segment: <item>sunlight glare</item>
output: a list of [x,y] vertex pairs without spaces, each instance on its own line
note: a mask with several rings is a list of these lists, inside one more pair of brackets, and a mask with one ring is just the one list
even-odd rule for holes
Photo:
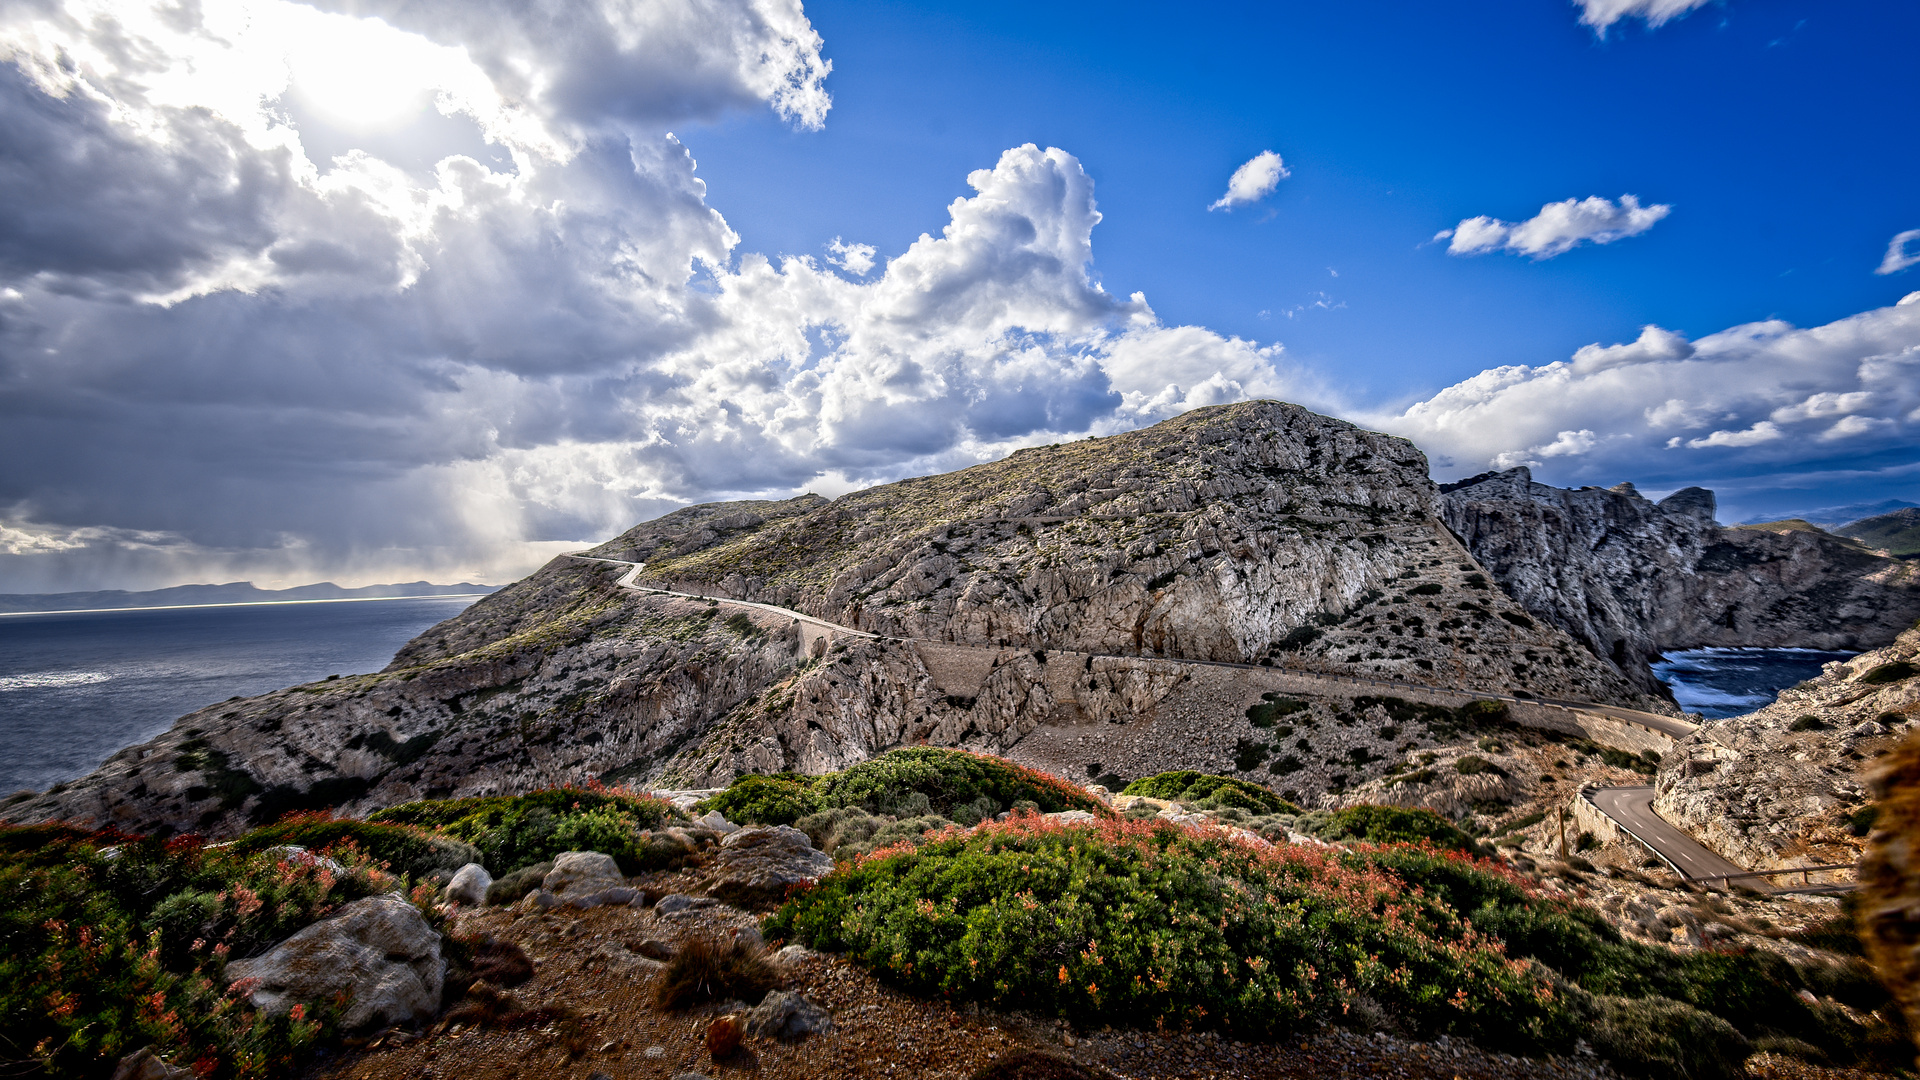
[[290,47],[288,61],[295,92],[330,121],[344,128],[363,130],[397,127],[409,122],[430,103],[442,48],[416,35],[398,30],[377,19],[356,19],[335,15],[321,15],[308,21]]

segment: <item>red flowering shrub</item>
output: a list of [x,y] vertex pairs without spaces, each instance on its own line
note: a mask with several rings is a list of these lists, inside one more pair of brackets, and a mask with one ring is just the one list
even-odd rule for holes
[[1279,1036],[1341,1013],[1363,994],[1415,1031],[1464,1033],[1491,1044],[1523,1049],[1571,1041],[1557,1025],[1553,990],[1542,967],[1507,958],[1499,942],[1482,936],[1454,909],[1378,867],[1352,862],[1340,851],[1254,844],[1159,823],[1111,821],[1071,827],[1027,816],[877,851],[837,870],[812,891],[792,899],[771,918],[767,933],[849,953],[907,988],[1092,1022],[1220,1026],[1244,1037]]
[[277,854],[202,847],[197,839],[137,840],[61,827],[0,828],[0,1071],[59,1077],[104,1075],[116,1059],[151,1042],[167,1057],[207,1077],[266,1077],[290,1072],[296,1054],[324,1033],[327,1018],[269,1017],[244,1006],[223,976],[226,961],[258,953],[348,901],[389,890],[395,882],[348,843],[333,846],[320,858],[281,859]]

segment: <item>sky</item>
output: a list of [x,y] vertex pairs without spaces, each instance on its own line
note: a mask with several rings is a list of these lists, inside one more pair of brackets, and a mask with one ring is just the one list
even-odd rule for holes
[[995,459],[1019,447],[1132,429],[1211,403],[1276,397],[1415,440],[1443,480],[1525,464],[1545,483],[1715,488],[1724,522],[1920,494],[1920,150],[1911,133],[1920,6],[1840,0],[1521,0],[1208,5],[617,0],[16,1],[0,9],[0,592],[156,587],[192,581],[511,581],[551,557],[692,501],[827,494]]

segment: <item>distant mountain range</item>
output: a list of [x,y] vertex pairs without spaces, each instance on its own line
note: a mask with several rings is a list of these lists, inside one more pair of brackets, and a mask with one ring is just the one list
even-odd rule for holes
[[444,585],[420,582],[346,588],[327,582],[279,590],[262,590],[247,582],[179,586],[149,591],[112,590],[42,594],[0,594],[0,614],[62,611],[280,602],[406,598],[448,595],[476,595],[492,593],[498,587],[467,583]]
[[1920,508],[1908,507],[1849,523],[1835,529],[1839,534],[1861,541],[1871,548],[1885,551],[1896,557],[1920,555]]
[[1861,503],[1804,510],[1797,512],[1750,516],[1737,524],[1757,524],[1797,518],[1829,530],[1844,525],[1920,505],[1906,500],[1890,499],[1872,503]]

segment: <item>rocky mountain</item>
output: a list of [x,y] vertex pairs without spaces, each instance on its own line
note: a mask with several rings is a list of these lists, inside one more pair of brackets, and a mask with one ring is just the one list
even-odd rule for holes
[[[962,472],[905,481],[840,497],[691,507],[637,527],[588,554],[643,564],[640,586],[780,606],[851,630],[836,630],[774,610],[620,587],[626,565],[561,558],[412,641],[385,671],[302,686],[206,708],[77,782],[0,808],[11,819],[88,818],[136,830],[171,828],[220,833],[300,807],[338,805],[361,811],[414,798],[512,792],[584,780],[720,783],[743,771],[827,771],[904,744],[960,745],[1005,752],[1040,732],[1176,718],[1189,737],[1159,749],[1170,760],[1206,745],[1229,757],[1260,689],[1214,676],[1221,664],[1269,665],[1308,675],[1361,674],[1471,690],[1505,691],[1662,707],[1559,629],[1536,620],[1499,590],[1444,525],[1424,457],[1409,443],[1281,403],[1252,402],[1195,411],[1143,431],[1021,452]],[[1362,778],[1381,754],[1369,750],[1349,767],[1301,773],[1327,785]]]
[[1706,646],[1788,647],[1856,649],[1885,645],[1920,616],[1920,567],[1878,556],[1820,530],[1723,528],[1716,523],[1714,494],[1698,487],[1682,489],[1655,503],[1625,483],[1612,488],[1560,489],[1534,482],[1524,466],[1441,486],[1440,515],[1507,592],[1534,615],[1569,632],[1648,694],[1660,689],[1647,664],[1666,650]]

